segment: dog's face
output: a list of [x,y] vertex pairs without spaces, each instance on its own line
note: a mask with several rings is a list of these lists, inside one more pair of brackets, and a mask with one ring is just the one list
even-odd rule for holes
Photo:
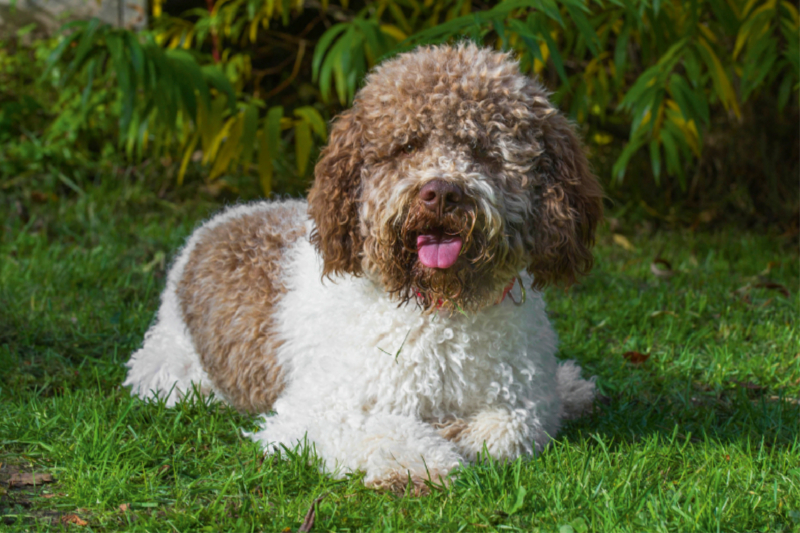
[[369,76],[353,107],[338,118],[315,170],[316,180],[309,194],[309,211],[317,226],[310,237],[324,259],[324,275],[347,273],[370,276],[402,302],[417,301],[425,309],[449,307],[472,311],[496,302],[521,269],[529,270],[537,287],[562,281],[569,283],[591,268],[594,231],[602,212],[601,189],[594,178],[570,123],[548,103],[545,91],[535,81],[522,75],[507,55],[469,45],[422,48],[384,63]]

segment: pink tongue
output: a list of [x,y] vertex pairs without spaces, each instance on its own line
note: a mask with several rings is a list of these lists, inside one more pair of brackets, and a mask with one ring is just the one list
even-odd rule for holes
[[418,256],[421,263],[426,267],[444,269],[451,267],[457,261],[462,245],[462,240],[459,236],[439,235],[418,235],[417,240]]

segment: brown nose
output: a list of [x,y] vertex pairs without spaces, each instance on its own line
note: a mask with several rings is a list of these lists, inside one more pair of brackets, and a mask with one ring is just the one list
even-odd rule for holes
[[463,196],[461,189],[456,185],[450,182],[440,179],[434,179],[423,186],[419,193],[419,197],[424,206],[430,211],[440,213],[445,213],[455,208],[461,203]]

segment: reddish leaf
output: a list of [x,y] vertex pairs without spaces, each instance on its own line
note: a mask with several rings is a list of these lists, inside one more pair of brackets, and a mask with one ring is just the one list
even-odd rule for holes
[[650,354],[644,354],[639,352],[633,351],[628,351],[623,354],[623,357],[631,363],[636,365],[641,364],[645,362],[650,358]]
[[31,198],[34,202],[39,203],[46,203],[49,199],[48,195],[45,193],[38,191],[35,190],[31,192]]
[[68,514],[61,517],[61,523],[69,523],[74,524],[80,526],[84,526],[88,525],[88,522],[82,519],[78,516],[74,514]]
[[8,486],[38,485],[53,482],[52,476],[48,473],[13,473],[8,480]]
[[790,291],[783,285],[773,282],[762,282],[760,283],[756,283],[753,287],[759,288],[763,288],[777,290],[785,297],[790,297]]

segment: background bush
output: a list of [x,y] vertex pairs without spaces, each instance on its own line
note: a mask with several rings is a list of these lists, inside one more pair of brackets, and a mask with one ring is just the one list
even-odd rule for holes
[[368,69],[381,60],[420,44],[469,39],[516,54],[524,71],[538,76],[553,93],[552,99],[583,127],[595,166],[610,194],[624,208],[642,209],[659,218],[696,224],[735,217],[751,221],[788,223],[797,219],[799,51],[800,18],[796,6],[788,1],[724,0],[669,1],[645,0],[509,0],[494,4],[461,0],[395,0],[335,3],[311,0],[216,0],[165,3],[153,0],[151,30],[138,33],[112,28],[95,20],[72,22],[56,37],[20,47],[24,33],[6,39],[0,49],[0,155],[3,188],[27,183],[38,175],[52,187],[77,191],[91,183],[96,165],[159,161],[167,171],[163,177],[180,185],[188,171],[225,185],[246,176],[259,183],[262,193],[300,193],[307,187],[317,148],[326,141],[327,122],[351,101]]

